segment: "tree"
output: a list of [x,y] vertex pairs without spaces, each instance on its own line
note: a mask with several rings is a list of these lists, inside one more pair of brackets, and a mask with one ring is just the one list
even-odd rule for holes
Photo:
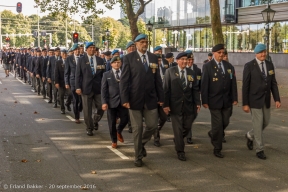
[[220,9],[219,0],[210,0],[210,12],[212,17],[211,18],[212,34],[213,32],[214,45],[221,43],[223,44],[224,43],[224,39],[223,37],[221,21],[220,14]]
[[[59,0],[55,1],[47,0],[34,0],[37,5],[40,6],[42,12],[49,11],[51,12],[53,16],[64,13],[77,14],[81,14],[81,12],[84,14],[92,13],[92,15],[96,16],[104,13],[103,9],[98,9],[97,3],[104,3],[105,7],[111,10],[116,3],[119,3],[122,9],[126,15],[129,21],[131,35],[133,40],[139,33],[137,25],[138,18],[144,11],[146,5],[153,0],[145,0],[147,1],[141,0],[96,0],[98,1],[92,0],[73,0],[73,3],[67,3],[67,0]],[[83,21],[85,16],[82,16]],[[138,10],[134,10],[138,7]]]

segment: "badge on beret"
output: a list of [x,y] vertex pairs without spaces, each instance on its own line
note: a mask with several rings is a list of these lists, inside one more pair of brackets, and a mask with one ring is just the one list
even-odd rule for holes
[[157,68],[158,70],[158,64],[154,63],[150,63],[149,65],[152,70],[153,73],[157,72],[156,71]]
[[274,70],[270,70],[268,73],[270,74],[268,75],[273,75],[274,74]]
[[191,75],[187,75],[187,80],[191,82],[194,81],[193,77]]

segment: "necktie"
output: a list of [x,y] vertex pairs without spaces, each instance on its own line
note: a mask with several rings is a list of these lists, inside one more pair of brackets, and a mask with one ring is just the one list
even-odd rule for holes
[[186,82],[184,72],[184,70],[181,70],[181,74],[182,72],[181,77],[182,87],[184,91],[186,88]]
[[76,56],[76,66],[78,64],[79,56]]
[[264,62],[261,62],[262,72],[261,72],[263,77],[265,80],[266,82],[267,78],[264,68]]
[[90,66],[92,71],[92,75],[96,74],[95,73],[93,59],[93,57],[90,57]]
[[218,67],[221,73],[224,74],[224,72],[221,65],[221,62],[219,62]]
[[147,73],[148,70],[148,66],[147,62],[146,57],[145,55],[142,55],[143,59],[143,64]]
[[116,79],[119,83],[120,80],[119,73],[121,71],[117,70],[116,71],[115,75],[116,73]]

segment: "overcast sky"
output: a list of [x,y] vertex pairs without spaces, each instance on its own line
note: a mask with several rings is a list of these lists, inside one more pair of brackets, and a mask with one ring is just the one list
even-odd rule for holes
[[[0,0],[0,5],[10,6],[16,6],[17,2],[22,2],[22,13],[25,15],[37,14],[37,10],[38,9],[34,8],[35,3],[34,0]],[[120,7],[119,5],[115,5],[114,8],[115,9],[110,11],[103,6],[99,6],[99,7],[104,9],[105,11],[106,12],[102,15],[98,15],[101,17],[106,17],[108,16],[113,18],[117,20],[118,19],[120,19]],[[2,7],[0,6],[0,11],[2,11],[5,9],[10,10],[14,13],[16,14],[16,7]],[[81,20],[79,16],[75,15],[75,19],[79,20],[81,23]],[[41,16],[48,14],[48,12],[44,13],[40,13]]]

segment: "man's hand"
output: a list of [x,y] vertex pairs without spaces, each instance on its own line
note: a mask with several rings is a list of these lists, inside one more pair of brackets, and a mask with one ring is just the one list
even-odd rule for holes
[[51,83],[51,79],[49,77],[47,80],[48,83]]
[[276,104],[276,108],[280,108],[281,107],[281,103],[278,101],[276,101],[275,104]]
[[42,77],[42,82],[45,82],[45,77]]
[[201,106],[202,105],[197,105],[197,113],[199,113]]
[[71,87],[69,85],[65,85],[65,88],[68,89]]
[[20,66],[20,70],[22,67],[23,66]]
[[234,100],[233,105],[237,105],[238,103],[239,102],[235,101]]
[[78,95],[81,95],[82,93],[81,89],[77,89],[76,92]]
[[164,103],[163,102],[159,102],[157,103],[161,106],[163,106]]
[[130,104],[128,103],[124,103],[123,106],[124,107],[129,109],[130,108]]
[[33,77],[34,77],[33,73],[30,73],[30,76]]
[[108,109],[108,105],[106,104],[102,104],[102,110],[105,111]]
[[59,88],[59,84],[57,84],[59,83],[55,84],[55,86],[58,90]]
[[167,107],[163,108],[163,110],[164,111],[166,115],[168,115],[170,111],[170,107]]
[[39,74],[36,74],[36,78],[40,78]]
[[207,104],[203,104],[203,107],[207,109],[208,107],[209,109],[209,105]]
[[244,105],[242,108],[244,112],[249,113],[250,112],[250,108],[249,105]]
[[18,66],[18,64],[15,65]]

